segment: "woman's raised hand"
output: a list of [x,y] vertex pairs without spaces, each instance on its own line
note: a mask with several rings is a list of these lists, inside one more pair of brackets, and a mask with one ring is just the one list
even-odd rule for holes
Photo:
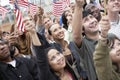
[[83,0],[75,0],[76,2],[76,6],[83,7],[85,1]]

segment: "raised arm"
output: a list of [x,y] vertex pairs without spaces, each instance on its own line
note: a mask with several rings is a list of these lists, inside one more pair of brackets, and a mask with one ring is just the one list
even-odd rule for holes
[[74,14],[73,17],[72,25],[73,33],[73,38],[74,42],[78,45],[76,46],[80,46],[82,39],[82,10],[84,2],[84,0],[74,0],[76,1]]
[[36,55],[37,60],[36,58],[36,60],[38,63],[40,70],[40,72],[43,74],[40,75],[42,80],[55,80],[55,78],[51,72],[49,66],[45,52],[45,50],[47,46],[42,44],[39,39],[37,34],[35,30],[35,26],[34,22],[30,21],[26,21],[28,22],[25,22],[25,27],[26,31],[29,31],[32,41],[34,51]]
[[97,75],[99,80],[111,80],[112,72],[112,65],[111,60],[109,56],[109,49],[107,35],[108,31],[110,28],[109,19],[107,17],[103,17],[101,21],[100,20],[101,32],[101,36],[99,41],[96,47],[93,58],[94,58],[94,62]]
[[25,30],[29,32],[30,34],[30,35],[33,45],[37,46],[41,46],[41,43],[39,39],[36,31],[35,30],[35,24],[33,20],[29,20],[29,17],[28,17],[24,19]]

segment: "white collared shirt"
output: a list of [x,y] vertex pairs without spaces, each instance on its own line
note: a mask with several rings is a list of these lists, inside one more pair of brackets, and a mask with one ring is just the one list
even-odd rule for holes
[[108,32],[108,33],[112,33],[115,34],[120,40],[120,14],[119,16],[119,20],[116,22],[110,22],[111,27],[109,31]]

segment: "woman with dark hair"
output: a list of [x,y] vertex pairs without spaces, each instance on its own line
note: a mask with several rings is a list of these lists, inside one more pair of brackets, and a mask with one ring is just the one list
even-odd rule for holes
[[42,80],[83,80],[82,77],[79,79],[77,77],[74,72],[72,68],[67,65],[66,60],[63,54],[56,49],[57,48],[52,47],[46,48],[49,47],[41,43],[41,41],[38,37],[37,33],[35,31],[34,23],[31,21],[26,21],[25,24],[25,29],[30,33],[33,46],[32,46],[35,52],[37,60],[36,58],[36,60],[38,63],[40,70],[42,74],[41,75]]
[[[79,44],[74,42],[74,40],[73,40],[70,42],[66,41],[65,39],[65,35],[63,27],[60,26],[60,24],[54,24],[50,27],[49,27],[48,31],[49,33],[53,38],[55,42],[56,43],[52,43],[51,45],[56,47],[56,48],[62,52],[66,59],[66,61],[69,66],[70,67],[72,68],[78,79],[82,77],[84,77],[85,80],[87,77],[85,73],[86,73],[84,69],[84,66],[82,62],[81,64],[82,59],[79,55],[79,51],[77,49],[76,51],[76,46],[77,47],[81,46]],[[83,2],[84,2],[83,0],[79,1],[79,0],[78,1],[76,0],[75,10],[74,13],[74,18],[73,16],[74,21],[71,20],[73,24],[73,26],[78,26],[76,27],[82,26],[82,12]],[[67,18],[68,22],[67,20],[67,24],[69,24],[69,19],[68,19],[69,13],[67,13],[67,11],[64,13],[63,14],[64,16],[65,14],[64,19],[67,14],[66,20]],[[76,34],[79,35],[81,34]],[[73,47],[74,46],[75,44],[75,47]]]
[[68,27],[68,22],[67,24],[68,21],[66,17],[69,12],[70,11],[64,11],[62,15],[62,18],[63,28],[65,28],[67,31]]
[[[79,55],[72,46],[73,45],[69,45],[65,40],[64,42],[64,34],[63,34],[64,32],[62,28],[62,27],[59,26],[59,24],[53,24],[49,29],[51,30],[49,30],[56,41],[56,43],[59,43],[60,43],[60,46],[61,44],[61,47],[56,45],[56,46],[54,45],[55,48],[57,46],[60,50],[61,52],[60,52],[56,49],[48,49],[46,53],[44,51],[45,48],[49,46],[47,46],[43,45],[39,40],[35,31],[36,30],[32,30],[34,26],[34,25],[31,24],[31,21],[29,24],[31,25],[28,25],[28,23],[25,24],[27,29],[27,26],[30,32],[31,37],[33,45],[33,48],[35,52],[39,66],[42,72],[42,79],[45,80],[79,80],[83,79],[81,80],[86,80],[86,76],[85,72],[81,67],[80,65],[82,65],[80,62],[81,57],[80,59]],[[82,11],[82,6],[83,2],[84,2],[83,0],[79,1],[80,0],[76,0],[77,6],[76,4],[75,12],[78,11],[80,11],[74,15],[79,14],[80,18],[82,18],[81,16],[82,14],[81,9]],[[57,35],[53,35],[56,33],[57,33]],[[64,43],[61,43],[59,42],[63,41],[62,42]],[[69,43],[72,44],[74,43]],[[79,5],[80,3],[81,5]],[[60,31],[60,35],[59,33]],[[60,53],[62,52],[62,54]]]
[[[36,49],[34,48],[36,54],[38,59],[39,59],[38,62],[38,64],[40,68],[41,69],[44,71],[41,71],[45,73],[42,73],[42,79],[45,80],[83,80],[81,79],[77,79],[77,77],[72,69],[67,65],[64,55],[57,50],[56,48],[52,47],[47,48],[44,53],[44,48],[38,47]],[[46,75],[48,76],[45,76]]]
[[71,26],[72,22],[72,16],[73,14],[69,11],[71,10],[67,10],[63,12],[62,17],[63,28],[65,29],[65,38],[64,39],[69,42],[70,40],[71,42],[73,38],[72,37],[72,24]]

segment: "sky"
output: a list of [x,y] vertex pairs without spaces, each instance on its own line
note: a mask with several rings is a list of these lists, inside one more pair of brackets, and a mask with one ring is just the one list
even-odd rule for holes
[[[9,4],[9,0],[0,0],[1,7],[2,6]],[[45,2],[47,4],[53,0],[49,1],[51,0],[41,0],[42,1],[40,2]],[[28,0],[29,2],[34,1],[40,1],[40,0]],[[71,0],[69,1],[74,2],[76,0]]]
[[9,4],[9,0],[0,0],[1,7],[2,6]]

